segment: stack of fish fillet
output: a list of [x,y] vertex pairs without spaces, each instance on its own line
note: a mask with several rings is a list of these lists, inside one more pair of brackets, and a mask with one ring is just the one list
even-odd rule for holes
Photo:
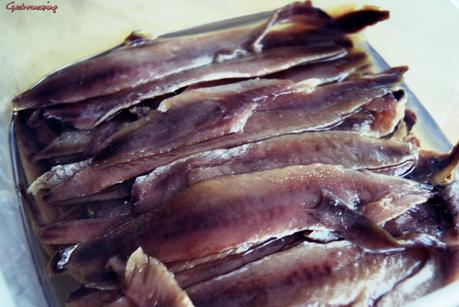
[[375,72],[364,50],[359,49],[354,33],[390,17],[388,12],[369,7],[332,16],[306,2],[296,2],[275,11],[268,19],[223,30],[169,38],[152,39],[133,33],[118,47],[55,72],[14,99],[16,140],[30,183],[25,195],[38,235],[51,256],[49,264],[50,275],[68,271],[83,284],[69,297],[68,306],[210,306],[372,305],[385,306],[403,305],[459,279],[459,183],[454,177],[459,159],[459,146],[447,154],[424,150],[412,130],[417,116],[406,107],[406,94],[400,86],[406,66]]

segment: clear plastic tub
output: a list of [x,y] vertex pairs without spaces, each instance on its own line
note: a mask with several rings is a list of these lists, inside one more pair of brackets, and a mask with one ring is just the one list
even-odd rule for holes
[[[9,136],[10,152],[18,205],[13,207],[11,212],[1,215],[0,222],[7,231],[1,234],[1,243],[8,245],[6,250],[16,250],[17,259],[13,259],[11,264],[15,269],[10,269],[6,275],[4,271],[5,280],[13,294],[15,303],[19,306],[31,305],[42,306],[63,306],[68,295],[80,285],[70,276],[65,275],[49,278],[47,272],[47,263],[48,257],[37,238],[31,216],[29,201],[23,192],[29,186],[18,150],[18,144],[14,132],[14,121],[15,113],[10,125]],[[424,144],[431,148],[441,151],[448,151],[452,146],[433,119],[409,88],[404,83],[402,87],[406,90],[408,101],[408,107],[416,113],[418,120],[414,131]],[[164,37],[169,37],[227,28],[261,20],[269,16],[271,11],[232,19],[196,27],[185,30],[164,35]],[[457,293],[459,289],[459,281],[416,301],[412,305],[420,306],[432,306],[434,302],[438,306],[459,306],[459,297]],[[361,42],[361,47],[366,49],[372,59],[377,71],[389,68],[389,66],[379,54],[366,42]],[[7,261],[9,255],[4,252],[0,254],[0,261]],[[8,237],[9,233],[14,237]],[[12,272],[16,270],[16,276]]]

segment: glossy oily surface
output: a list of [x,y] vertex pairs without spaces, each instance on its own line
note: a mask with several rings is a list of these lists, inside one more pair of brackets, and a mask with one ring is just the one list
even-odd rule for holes
[[[44,177],[34,185],[35,188],[32,188],[30,191],[34,191],[36,193],[36,197],[43,197],[44,203],[59,205],[58,215],[54,217],[63,222],[50,221],[44,223],[51,223],[50,226],[45,226],[51,228],[42,228],[45,229],[53,229],[52,227],[66,227],[72,225],[71,219],[68,222],[65,220],[65,217],[73,216],[73,218],[91,221],[91,219],[96,218],[95,214],[103,218],[106,216],[107,219],[125,216],[127,214],[129,221],[121,227],[109,225],[114,229],[106,239],[96,239],[96,241],[109,242],[113,233],[115,239],[117,234],[121,235],[121,242],[137,242],[137,239],[124,241],[123,229],[126,229],[129,234],[128,237],[134,238],[140,235],[140,241],[143,241],[142,236],[145,234],[145,238],[148,238],[149,230],[143,230],[142,222],[138,223],[138,221],[144,221],[144,225],[148,225],[148,218],[145,219],[143,217],[138,218],[130,216],[131,214],[128,210],[126,213],[121,208],[124,206],[124,195],[121,190],[111,190],[111,187],[114,186],[125,179],[115,179],[112,182],[107,184],[107,180],[105,184],[100,185],[99,187],[92,191],[86,189],[89,186],[86,178],[79,175],[79,178],[83,180],[78,183],[78,185],[67,190],[69,193],[74,193],[73,191],[78,191],[78,194],[67,195],[54,189],[54,187],[59,187],[63,181],[67,182],[66,176],[68,179],[75,178],[75,175],[79,173],[89,165],[92,173],[94,170],[96,175],[98,171],[101,175],[104,171],[106,175],[97,176],[98,179],[110,178],[115,168],[110,169],[111,167],[103,164],[108,163],[100,160],[97,157],[96,160],[90,159],[80,161],[87,161],[72,165],[72,161],[78,161],[74,159],[80,159],[87,154],[90,157],[93,154],[87,153],[87,151],[81,151],[81,149],[76,149],[76,152],[79,155],[75,158],[75,156],[72,156],[72,151],[75,152],[75,148],[87,146],[88,143],[87,139],[82,139],[82,142],[75,147],[70,147],[69,151],[63,153],[67,155],[64,159],[55,153],[53,158],[46,157],[39,163],[50,163],[52,165],[56,165],[54,173],[50,173]],[[310,93],[313,93],[312,97],[316,94],[317,103],[329,100],[324,97],[330,97],[330,101],[336,100],[333,98],[333,91],[338,90],[338,93],[341,85],[343,93],[349,93],[349,99],[346,101],[346,98],[342,100],[343,104],[350,103],[351,105],[358,102],[359,99],[367,100],[364,104],[357,104],[359,107],[355,108],[350,114],[343,109],[343,113],[338,113],[338,118],[345,116],[344,121],[335,121],[329,119],[321,112],[328,109],[319,109],[315,115],[308,120],[312,123],[314,122],[319,123],[319,131],[323,130],[334,129],[338,131],[350,130],[356,133],[363,132],[364,135],[373,134],[372,137],[376,137],[376,133],[380,133],[380,135],[387,135],[395,141],[408,142],[406,144],[412,144],[416,148],[418,146],[418,141],[410,135],[411,123],[410,116],[404,110],[404,102],[401,100],[401,97],[406,96],[403,94],[401,95],[395,87],[400,80],[400,77],[396,77],[391,80],[391,74],[397,75],[397,70],[390,71],[385,74],[379,76],[371,77],[371,76],[365,76],[363,77],[360,75],[357,78],[351,77],[349,81],[341,81],[336,87],[334,84],[318,86],[318,84],[307,83],[307,87],[303,87],[312,91]],[[332,195],[337,193],[331,193],[331,200],[326,207],[325,205],[317,205],[317,199],[319,199],[331,191],[324,192],[323,189],[306,191],[306,195],[303,195],[313,207],[318,206],[318,208],[330,208],[317,211],[322,213],[313,215],[313,219],[326,219],[322,220],[322,224],[332,228],[338,235],[342,233],[342,229],[346,229],[347,226],[357,230],[366,225],[378,233],[383,234],[384,230],[381,230],[377,223],[384,222],[405,213],[409,215],[409,212],[416,205],[424,202],[430,197],[430,187],[424,183],[420,184],[418,189],[412,190],[407,186],[401,190],[393,189],[393,193],[389,193],[389,190],[383,188],[381,194],[378,196],[378,189],[370,188],[370,186],[364,188],[367,185],[363,184],[355,184],[360,185],[364,189],[359,192],[357,190],[355,195],[361,195],[352,197],[353,186],[351,178],[358,181],[357,176],[351,176],[343,180],[343,182],[349,182],[351,185],[346,187],[345,190],[351,194]],[[228,131],[234,135],[225,135],[213,139],[207,137],[212,134],[206,134],[206,130],[199,130],[203,131],[189,138],[183,143],[174,146],[180,147],[183,146],[185,149],[181,149],[181,154],[184,158],[187,155],[197,153],[204,150],[213,150],[213,148],[217,149],[221,146],[239,146],[238,141],[240,144],[244,144],[244,142],[251,141],[263,142],[258,140],[258,137],[264,138],[263,135],[270,136],[279,133],[280,136],[284,133],[287,133],[289,130],[282,130],[284,127],[292,127],[294,130],[290,130],[293,133],[308,131],[307,126],[299,126],[302,114],[294,111],[297,106],[301,106],[291,100],[285,100],[285,106],[283,111],[282,108],[273,108],[268,104],[265,107],[262,104],[258,110],[254,108],[255,112],[252,114],[245,112],[240,114],[247,114],[247,123],[241,129],[245,129],[242,135],[254,136],[254,139],[240,139],[238,133],[240,132],[231,132],[234,126],[231,125],[231,122],[234,118],[235,122],[241,123],[240,117],[227,114],[237,114],[237,113],[227,113],[224,115],[225,120],[228,120],[229,126],[226,126],[228,130],[225,130],[225,126],[218,126],[224,128],[222,131]],[[260,165],[252,168],[246,164],[249,160],[241,160],[240,162],[227,165],[218,162],[217,168],[209,169],[210,173],[202,172],[204,169],[197,169],[190,173],[190,177],[188,179],[191,186],[181,195],[187,195],[187,190],[194,191],[194,189],[208,182],[223,180],[222,182],[227,183],[225,180],[228,178],[237,178],[234,182],[231,181],[231,184],[243,183],[240,189],[243,193],[240,196],[241,201],[245,195],[250,197],[249,201],[252,202],[254,210],[257,210],[257,199],[250,196],[250,190],[244,190],[244,176],[249,176],[255,174],[257,176],[267,171],[267,177],[265,178],[269,181],[269,178],[274,179],[278,174],[281,174],[277,181],[275,179],[276,185],[278,187],[282,187],[282,183],[285,182],[285,186],[288,190],[296,191],[294,185],[291,185],[288,180],[286,182],[282,179],[290,176],[287,173],[277,172],[283,168],[270,170],[269,165],[265,171],[258,172],[263,166]],[[221,246],[213,245],[212,240],[208,242],[211,249],[200,251],[199,248],[196,251],[192,251],[191,256],[187,256],[184,253],[182,257],[179,252],[177,255],[170,254],[168,255],[167,248],[163,249],[164,254],[158,253],[147,246],[150,250],[147,253],[152,253],[163,261],[166,261],[166,265],[173,265],[167,261],[180,262],[180,261],[197,261],[204,264],[212,259],[225,259],[228,255],[225,255],[229,251],[231,255],[233,253],[236,255],[247,248],[244,244],[248,244],[249,249],[252,248],[250,245],[270,238],[269,236],[273,235],[268,233],[267,237],[260,236],[258,240],[257,237],[252,237],[250,228],[247,233],[241,232],[241,237],[235,241],[229,236],[221,242],[228,242],[232,245],[237,247],[233,252],[224,245]],[[428,182],[438,182],[439,180],[448,180],[449,174],[456,164],[453,153],[449,156],[445,153],[445,163],[432,164],[434,167],[433,172],[420,175],[419,171],[412,174],[412,178],[419,180],[421,177],[423,182],[425,179]],[[414,246],[407,242],[414,242],[414,244],[421,244],[422,248],[434,249],[442,248],[442,244],[429,245],[430,239],[424,238],[424,239],[415,238],[414,241],[411,238],[397,238],[395,241],[389,237],[388,243],[402,246],[403,249],[413,248],[408,246]],[[400,164],[393,164],[387,169],[383,167],[383,171],[387,171],[389,174],[397,174],[396,170],[400,168],[398,175],[402,175],[407,172],[413,167],[409,165],[410,163],[417,163],[418,160],[418,151],[416,150],[411,153],[412,157],[404,161]],[[174,155],[165,154],[164,157],[160,157],[160,160],[155,159],[158,154],[153,152],[150,166],[147,166],[147,169],[162,165],[166,165],[176,159],[180,159],[180,155]],[[91,232],[90,228],[83,227],[82,229],[88,230],[88,232],[82,232],[81,237],[73,239],[67,236],[68,240],[78,240],[78,241],[89,240],[90,241],[94,240],[94,236],[100,236],[101,232],[107,232],[103,229],[103,223],[100,223],[100,229],[95,229],[96,232]],[[54,260],[58,260],[61,257],[61,260],[57,261],[59,265],[65,263],[65,258],[70,256],[70,262],[72,263],[72,259],[84,259],[76,256],[82,254],[77,249],[73,255],[69,252],[74,251],[62,249],[55,257]],[[116,170],[119,171],[119,175],[128,170],[132,170],[133,163],[131,165],[121,165],[128,164],[131,162],[126,163],[126,160],[111,160],[109,163],[117,163]],[[102,246],[108,246],[108,253],[104,251],[105,247],[101,249],[99,247],[94,250],[97,253],[93,255],[110,255],[114,251],[120,250],[114,245],[104,243]],[[135,243],[131,246],[131,243],[125,244],[121,250],[121,264],[135,248]],[[455,195],[448,189],[444,193],[445,196],[441,202],[454,209],[454,197],[447,195]],[[339,212],[341,215],[343,212],[347,217],[345,220],[342,220],[344,224],[333,222],[334,211],[329,206],[338,206],[337,215]],[[103,287],[101,279],[97,283],[96,276],[85,275],[86,283],[89,286]],[[345,238],[353,242],[353,244],[367,244],[371,242],[366,242],[366,239],[354,235],[347,237],[347,231]],[[172,201],[172,207],[166,206],[165,209],[156,212],[147,213],[146,217],[158,215],[158,217],[173,209],[176,201]],[[332,155],[330,160],[314,161],[314,158],[309,162],[306,160],[303,163],[307,164],[312,162],[330,163],[332,161],[340,162],[340,159],[345,158],[335,154],[335,156]],[[136,119],[134,118],[128,120],[126,128],[127,135],[136,131],[140,125],[135,124],[130,128],[130,122],[136,122]],[[400,290],[391,299],[409,299],[406,295],[407,288],[400,287]],[[338,192],[331,180],[327,183],[327,180],[318,183],[318,187],[324,187],[333,190],[332,192]],[[94,208],[97,206],[96,203],[101,204],[108,201],[114,204],[110,206],[113,209],[109,209],[106,207],[108,211],[106,209],[97,210],[98,213],[95,213]],[[202,85],[193,86],[192,88],[187,89],[181,94],[179,93],[178,97],[186,97],[187,93],[192,93],[200,88]],[[141,122],[146,110],[142,109],[144,106],[135,110],[133,108],[133,115],[139,117]],[[291,196],[292,204],[296,202],[294,195],[283,194],[282,189],[280,191],[279,198],[287,201]],[[362,98],[355,99],[355,94],[352,94],[352,90],[346,89],[346,85],[353,84],[349,88],[355,87],[356,91],[363,90],[360,94]],[[443,281],[438,281],[437,285],[432,281],[428,282],[432,287],[426,288],[426,293],[431,291],[443,283]],[[46,135],[41,136],[37,139],[39,148],[49,140]],[[150,157],[145,157],[143,153],[140,156],[140,159],[136,158],[135,163],[140,166],[145,164],[145,158],[150,159]],[[285,222],[282,222],[282,218],[279,217],[279,220],[273,218],[272,225],[280,225],[275,227],[286,227],[281,225],[286,225]],[[387,205],[388,203],[400,201],[400,208],[395,211]],[[287,228],[284,228],[288,233],[292,234],[300,229],[295,228],[295,225],[287,225]],[[369,89],[374,86],[374,92],[376,96],[365,96],[365,86]],[[298,212],[298,216],[302,216],[302,221],[307,224],[301,224],[301,227],[312,224],[309,224],[307,215],[300,215],[305,214]],[[85,268],[81,268],[83,272],[90,273],[98,270],[94,270],[96,267],[92,267],[92,265]],[[83,210],[69,210],[68,204],[78,204],[78,207]],[[248,172],[248,174],[226,176],[229,175],[237,169],[242,171],[242,173]],[[283,164],[290,165],[288,161],[282,162],[282,159],[279,161],[280,164],[274,164],[274,168],[280,167]],[[182,202],[187,203],[185,196],[177,196],[178,203]],[[306,105],[309,108],[319,105],[314,103],[314,99],[312,99]],[[325,179],[327,176],[323,173],[317,175],[312,175],[312,178],[316,177]],[[368,172],[353,173],[354,174],[368,174],[369,177],[382,175],[375,175]],[[125,132],[115,136],[115,140],[121,140]],[[346,18],[341,19],[337,24],[346,25]],[[224,204],[223,199],[216,198],[215,203]],[[207,135],[204,143],[200,142],[200,136]],[[387,81],[384,81],[379,86],[376,80],[384,80],[387,75]],[[136,171],[131,173],[132,177],[123,177],[127,179],[137,176]],[[331,90],[331,97],[324,88],[334,88]],[[324,79],[326,82],[332,82],[340,79]],[[198,143],[187,145],[194,138]],[[213,228],[217,234],[220,222],[216,223],[217,228]],[[322,120],[325,124],[329,120],[328,126],[320,126]],[[128,150],[134,152],[134,155],[136,154],[136,146],[132,147],[132,149]],[[441,234],[432,242],[439,239],[443,240],[443,235]],[[133,183],[129,180],[122,184],[126,184],[129,186]],[[384,105],[386,103],[395,107],[386,108]],[[447,235],[448,242],[452,242],[453,238]],[[288,126],[285,126],[284,120],[282,118],[287,118]],[[130,229],[135,231],[129,231],[129,226],[126,225],[137,225]],[[177,212],[171,215],[177,217],[181,215]],[[354,213],[345,210],[356,210],[360,212]],[[168,110],[161,111],[162,107],[159,108],[159,111],[165,113],[169,112]],[[268,190],[276,190],[268,184]],[[217,191],[226,192],[223,188],[214,190]],[[232,194],[228,194],[228,197],[240,197]],[[202,260],[185,259],[197,257]],[[221,178],[211,178],[216,177],[212,175],[210,176],[208,174],[218,174],[216,176]],[[269,219],[260,219],[263,221],[270,223]],[[230,264],[228,267],[233,267],[229,270],[234,270],[234,265]],[[20,126],[24,124],[19,119],[18,124]],[[273,129],[266,129],[267,126],[272,125]],[[303,192],[298,190],[298,196],[301,196]],[[391,229],[394,234],[397,233],[397,229]],[[250,262],[258,261],[256,256]],[[117,266],[112,266],[115,271],[118,272]],[[45,177],[54,178],[53,181],[50,181]],[[256,131],[262,131],[267,134],[260,134]],[[370,168],[371,171],[377,171],[377,168]],[[380,163],[386,158],[383,158],[376,162]],[[59,164],[68,164],[68,166],[59,166]],[[435,270],[440,270],[440,268],[433,266]],[[391,167],[396,172],[392,173],[390,169]],[[371,199],[368,194],[372,195],[375,199]],[[211,84],[211,86],[221,86],[217,84]],[[200,190],[198,189],[196,194],[201,194]],[[159,233],[156,238],[160,238],[162,236]],[[242,251],[238,245],[242,243]],[[318,70],[317,75],[320,76],[321,72]],[[346,165],[346,159],[341,160]],[[287,206],[286,208],[294,208],[294,206]],[[61,150],[57,147],[57,154]],[[102,157],[109,157],[110,156],[105,154]],[[82,199],[84,202],[91,202],[91,205],[89,203],[82,203]],[[312,230],[315,231],[324,231],[319,229]],[[403,260],[408,256],[401,256]],[[197,207],[206,208],[206,205]],[[365,202],[370,201],[366,207]],[[167,219],[164,220],[165,225],[167,224]],[[144,169],[141,171],[143,173],[147,171]],[[224,169],[230,172],[226,174]],[[243,212],[238,209],[235,212]],[[270,257],[266,253],[264,257]],[[220,271],[218,274],[222,274],[224,271]],[[281,208],[272,207],[276,210]],[[244,261],[238,263],[243,265]],[[388,86],[388,89],[384,89],[385,86]],[[258,186],[263,187],[263,183]],[[173,106],[170,111],[175,109]],[[146,156],[150,155],[151,153],[147,153]],[[290,209],[286,210],[285,212],[289,212]],[[327,215],[329,213],[332,213],[331,216]],[[320,134],[325,132],[316,132]],[[202,179],[199,179],[202,173]],[[65,232],[62,232],[66,238]],[[216,255],[212,255],[212,253],[217,253]],[[425,263],[434,263],[434,262],[425,262]],[[166,230],[167,227],[160,231]],[[308,74],[300,74],[307,76]],[[50,126],[52,131],[54,128]],[[336,142],[328,144],[336,144]],[[205,192],[204,194],[208,194],[209,192]],[[57,196],[60,194],[65,196]],[[363,218],[354,214],[358,214]],[[62,242],[70,242],[70,241],[62,241]],[[65,137],[63,140],[65,144]],[[337,176],[338,173],[333,174]],[[303,179],[298,180],[302,182]],[[324,215],[323,212],[328,213]],[[89,241],[87,244],[91,245]],[[374,82],[367,80],[373,80]],[[303,166],[307,168],[307,165]],[[129,199],[127,199],[129,205]],[[225,205],[219,205],[225,207]],[[198,214],[202,214],[204,211]],[[188,216],[185,219],[188,220]],[[189,235],[192,236],[192,232]],[[306,238],[308,234],[305,234]],[[167,241],[163,241],[165,244]],[[363,274],[362,278],[365,278]],[[349,297],[352,297],[351,293]],[[273,304],[276,302],[273,300]],[[98,254],[99,251],[102,253]],[[312,188],[314,184],[311,185]],[[248,127],[248,130],[245,130]],[[352,158],[349,161],[352,161]]]

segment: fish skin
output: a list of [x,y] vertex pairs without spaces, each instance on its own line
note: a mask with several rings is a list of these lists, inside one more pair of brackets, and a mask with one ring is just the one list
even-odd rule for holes
[[[129,221],[113,229],[102,239],[78,246],[63,268],[77,268],[85,270],[99,270],[113,254],[132,252],[135,245],[139,245],[150,255],[166,263],[196,258],[237,248],[246,249],[258,242],[274,237],[281,237],[306,228],[313,229],[321,225],[308,210],[313,210],[320,200],[322,189],[327,189],[365,216],[374,223],[380,224],[402,213],[419,203],[425,202],[431,195],[430,190],[414,182],[399,178],[365,172],[354,171],[331,165],[312,164],[307,166],[293,166],[285,168],[217,178],[201,182],[184,191],[164,209],[147,213]],[[239,229],[237,234],[226,228]]]
[[95,239],[102,235],[112,227],[123,222],[127,218],[119,217],[115,217],[111,218],[99,218],[83,219],[65,222],[60,222],[40,228],[39,231],[39,236],[42,241],[47,244],[56,245],[82,243],[86,241],[90,241]]
[[259,55],[232,61],[185,71],[179,74],[147,83],[132,90],[123,90],[107,96],[96,97],[77,103],[50,108],[45,108],[43,112],[45,118],[61,121],[70,124],[79,129],[90,129],[110,118],[122,109],[133,106],[141,101],[170,93],[190,85],[207,81],[226,79],[237,79],[262,76],[298,65],[321,60],[327,61],[344,56],[347,52],[342,48],[335,45],[326,45],[324,46],[294,47],[281,48],[267,51]]
[[[357,112],[359,107],[372,100],[360,89],[367,85],[372,96],[381,96],[389,92],[391,87],[401,81],[401,76],[406,69],[402,67],[390,70],[384,73],[369,77],[359,81],[355,81],[359,86],[351,87],[360,93],[359,99],[353,100],[352,91],[346,90],[347,86],[340,86],[347,95],[341,95],[339,100],[336,100],[338,105],[341,105],[341,114],[328,113],[316,119],[311,114],[307,115],[314,121],[311,123],[302,117],[305,111],[301,112],[294,108],[287,109],[286,113],[282,113],[282,109],[276,109],[273,113],[267,112],[256,112],[247,122],[243,133],[227,135],[223,138],[214,139],[207,142],[187,147],[167,154],[134,160],[128,163],[118,164],[114,167],[98,167],[89,160],[85,162],[87,166],[77,172],[70,178],[51,188],[48,194],[48,200],[58,201],[91,195],[113,185],[146,173],[157,167],[161,166],[183,157],[199,152],[219,148],[225,148],[260,140],[279,135],[290,133],[299,133],[312,130],[311,125],[315,126],[317,130],[328,130],[353,113],[348,108]],[[331,86],[335,89],[335,84],[323,86],[315,100],[318,105],[326,93],[324,89]],[[330,111],[332,105],[320,107],[320,112]],[[292,121],[282,120],[282,114],[290,116]],[[376,89],[371,89],[376,83]],[[47,172],[44,176],[51,176]],[[32,186],[39,186],[35,182]],[[300,100],[300,108],[303,106]],[[351,85],[357,84],[352,81]]]
[[[302,165],[315,163],[336,164],[359,170],[366,169],[380,173],[401,176],[407,173],[415,165],[417,158],[417,149],[409,144],[380,139],[369,138],[353,132],[337,131],[324,131],[290,135],[286,135],[231,148],[198,153],[163,166],[144,176],[137,178],[133,185],[131,194],[134,201],[134,210],[139,214],[162,205],[189,186],[204,180],[227,175],[231,175],[284,167],[290,165]],[[366,153],[371,151],[371,155]]]
[[[368,26],[388,18],[388,11],[365,9],[346,14],[335,19],[306,2],[297,2],[279,9],[266,21],[258,24],[222,31],[171,38],[161,38],[150,40],[143,38],[134,44],[129,42],[99,55],[66,67],[44,78],[32,88],[14,99],[13,106],[15,110],[20,110],[58,104],[69,104],[83,101],[95,97],[108,95],[128,89],[134,89],[147,83],[177,73],[217,62],[232,60],[241,56],[260,53],[264,49],[270,49],[279,45],[306,45],[304,39],[318,43],[333,41],[334,37],[356,32]],[[278,24],[289,24],[285,21],[291,21],[293,30],[271,31]],[[170,53],[171,48],[176,52]]]
[[[331,229],[336,237],[335,241],[346,239],[367,252],[382,253],[389,253],[413,248],[424,249],[431,254],[437,268],[433,272],[439,271],[439,266],[442,262],[437,255],[443,256],[447,250],[443,242],[424,240],[422,233],[409,239],[398,239],[394,237],[383,227],[372,222],[368,218],[349,208],[351,206],[328,191],[322,189],[320,202],[310,213],[324,228],[323,230]],[[300,244],[304,241],[311,239],[306,231],[278,239],[269,240],[242,253],[230,254],[219,257],[214,254],[215,259],[199,259],[168,265],[169,270],[174,272],[181,287],[186,288],[231,272],[238,269],[247,264],[286,250]]]
[[391,253],[365,253],[347,241],[341,241],[324,244],[305,242],[290,249],[261,259],[229,273],[195,285],[186,289],[192,301],[198,306],[287,306],[310,305],[367,305],[388,292],[399,282],[418,270],[423,264],[426,258],[425,253],[414,251]]
[[[93,159],[96,164],[102,164],[108,158],[118,157],[127,161],[148,155],[161,154],[182,147],[204,142],[208,140],[243,131],[245,125],[260,104],[264,104],[277,99],[278,95],[291,92],[294,84],[287,80],[272,80],[254,79],[215,87],[192,90],[170,98],[162,102],[158,110],[128,125],[107,139],[102,147]],[[138,147],[143,147],[139,154]],[[164,107],[167,103],[172,107]],[[161,111],[162,107],[167,109]]]
[[415,271],[412,275],[403,280],[398,284],[394,286],[392,290],[378,299],[375,303],[375,306],[402,306],[414,301],[440,288],[445,285],[444,274],[445,269],[438,257],[431,256],[419,270]]
[[[255,141],[263,138],[295,132],[326,130],[341,123],[343,119],[355,112],[368,103],[372,98],[382,96],[390,92],[391,87],[400,82],[406,67],[398,67],[376,75],[367,76],[361,79],[332,84],[315,88],[311,91],[310,87],[303,89],[299,84],[299,90],[295,90],[295,85],[286,88],[287,92],[282,95],[272,94],[256,104],[253,115],[248,119],[242,131],[226,136],[226,142],[230,142],[232,138],[236,139],[240,138],[246,141]],[[147,125],[141,126],[136,130],[124,135],[124,143],[119,139],[116,144],[110,144],[96,155],[95,160],[96,167],[105,167],[139,158],[143,158],[160,153],[158,148],[150,149],[151,145],[142,144],[142,136],[152,134],[154,130],[147,134],[149,126]],[[249,81],[240,82],[242,83],[219,86],[224,92],[228,88],[241,86]],[[247,96],[247,103],[252,102],[255,96]],[[183,94],[192,97],[191,91]],[[202,92],[202,88],[194,91]],[[266,81],[259,80],[263,85]],[[127,147],[123,153],[123,146]],[[127,146],[132,143],[136,146]],[[248,84],[256,83],[255,80]],[[208,87],[205,91],[211,91]],[[141,136],[136,138],[136,134]]]
[[33,161],[52,158],[54,157],[65,156],[71,154],[76,154],[83,153],[86,146],[90,141],[90,133],[87,131],[68,131],[70,132],[65,132],[54,139],[44,148],[32,156]]
[[304,241],[305,237],[301,232],[293,235],[277,239],[269,240],[251,248],[243,253],[231,255],[225,255],[224,257],[211,260],[200,263],[196,263],[192,261],[184,263],[168,264],[168,269],[173,272],[179,285],[183,288],[187,288],[193,285],[233,271],[249,263],[273,254],[290,248]]
[[296,82],[304,81],[309,82],[320,80],[319,84],[323,84],[342,81],[357,71],[369,65],[368,59],[365,53],[361,52],[350,52],[345,56],[334,60],[322,62],[296,66],[289,69],[265,76],[265,78],[271,78],[289,80]]
[[14,99],[13,104],[15,110],[19,110],[61,103],[73,103],[94,97],[108,95],[126,89],[138,87],[150,81],[157,80],[179,72],[218,62],[231,60],[244,55],[259,53],[264,46],[262,41],[273,27],[298,15],[305,15],[300,21],[317,28],[328,22],[332,19],[320,10],[312,7],[310,3],[302,3],[298,2],[279,9],[266,21],[224,31],[217,31],[201,34],[170,38],[160,38],[152,40],[143,40],[142,44],[126,44],[108,51],[97,56],[66,67],[43,79],[32,88]]

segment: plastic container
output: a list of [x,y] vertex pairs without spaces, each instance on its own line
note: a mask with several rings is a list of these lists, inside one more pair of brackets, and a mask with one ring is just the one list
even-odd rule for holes
[[[10,151],[15,185],[17,194],[18,210],[12,214],[13,218],[21,220],[22,227],[18,227],[17,240],[27,244],[24,249],[20,250],[21,272],[16,273],[24,277],[15,284],[11,285],[10,278],[6,275],[6,280],[16,302],[21,307],[25,301],[37,306],[62,306],[70,293],[77,289],[79,285],[72,277],[65,275],[49,278],[47,272],[47,264],[48,256],[44,251],[34,231],[30,216],[29,203],[23,192],[29,185],[26,178],[23,166],[18,150],[17,140],[14,133],[14,118],[17,114],[13,114],[13,118],[10,125],[9,136]],[[448,151],[452,146],[437,124],[409,88],[403,84],[408,100],[407,107],[416,113],[418,120],[415,126],[414,132],[421,140],[424,146],[427,142],[428,147],[441,151]],[[192,34],[214,30],[228,28],[258,21],[270,16],[271,12],[265,12],[217,22],[163,35],[163,37],[170,37],[188,34]],[[435,303],[436,307],[445,306],[459,306],[459,297],[457,293],[459,289],[459,281],[411,303],[415,306],[431,306]],[[361,41],[361,47],[367,51],[370,56],[377,71],[389,68],[389,66],[379,54],[368,43]],[[16,292],[28,289],[28,297],[24,298]],[[19,242],[11,242],[12,245]]]

